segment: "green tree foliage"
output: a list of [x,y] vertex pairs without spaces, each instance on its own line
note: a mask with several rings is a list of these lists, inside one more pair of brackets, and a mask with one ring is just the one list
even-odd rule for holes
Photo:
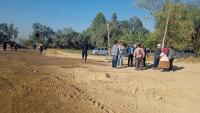
[[50,43],[51,45],[50,41],[51,43],[55,33],[54,32],[51,28],[46,26],[39,23],[33,23],[32,27],[34,31],[33,31],[32,35],[34,35],[33,38],[34,36],[34,41],[38,42],[39,43],[43,43],[47,45]]
[[19,32],[18,33],[18,29],[14,26],[14,24],[1,23],[0,26],[0,43],[4,42],[5,41],[9,41],[14,40],[14,42],[17,37]]
[[[173,46],[179,49],[192,48],[196,50],[197,51],[199,51],[200,45],[199,46],[200,39],[198,38],[199,36],[199,31],[198,27],[200,18],[200,11],[199,4],[196,3],[199,1],[191,0],[190,2],[186,2],[182,0],[137,0],[137,6],[138,6],[147,10],[150,11],[156,22],[156,26],[155,27],[156,29],[153,35],[152,35],[148,37],[153,39],[146,39],[151,42],[152,41],[156,43],[161,43],[162,39],[163,36],[166,29],[166,23],[168,16],[169,15],[168,28],[166,34],[166,45],[171,46]],[[171,10],[170,14],[169,14],[169,10]]]
[[190,9],[190,13],[189,13],[191,20],[192,18],[194,29],[192,33],[192,34],[191,38],[192,36],[191,43],[192,46],[196,52],[197,54],[197,52],[200,53],[200,8],[196,5],[189,5],[188,8],[189,11]]
[[89,32],[91,40],[92,45],[97,46],[105,46],[107,45],[106,41],[107,43],[107,33],[106,24],[107,22],[105,16],[104,17],[103,13],[98,13],[94,19],[91,26],[87,31]]
[[[149,32],[148,30],[143,27],[143,23],[142,22],[138,17],[134,16],[135,17],[130,18],[130,20],[123,20],[118,22],[117,24],[118,34],[114,35],[113,40],[113,41],[117,40],[118,41],[123,41],[129,43],[144,43],[144,41],[147,37],[147,35]],[[117,37],[119,38],[116,38]]]
[[109,26],[111,41],[116,41],[133,42],[131,43],[140,42],[144,42],[146,37],[147,37],[148,31],[143,26],[143,24],[141,20],[137,17],[132,17],[131,19],[127,20],[123,20],[119,21],[117,18],[117,14],[115,13],[114,12],[111,18],[111,21],[107,21],[103,13],[99,12],[93,20],[90,27],[81,33],[77,32],[71,28],[64,28],[61,30],[54,31],[49,27],[45,25],[43,25],[39,23],[33,23],[32,27],[33,29],[32,35],[31,33],[27,42],[23,40],[21,41],[27,46],[28,44],[32,45],[32,43],[44,43],[47,47],[62,48],[73,48],[80,49],[83,42],[87,41],[89,45],[91,48],[96,47],[106,47],[108,43],[108,35],[107,26],[109,23]]
[[118,19],[117,14],[118,13],[113,13],[111,18],[113,26],[114,24],[115,26],[118,22],[117,17]]
[[[193,28],[193,23],[190,18],[187,12],[186,11],[187,8],[185,4],[173,4],[173,12],[171,13],[171,17],[169,20],[169,24],[167,32],[166,45],[173,46],[177,48],[184,49],[182,48],[187,48],[189,45],[188,41],[189,43],[191,39],[192,38],[188,38],[190,37],[194,27]],[[157,36],[162,37],[165,29],[165,22],[167,17],[165,15],[166,13],[164,12],[168,9],[164,9],[162,10],[157,12],[156,15],[156,30]]]

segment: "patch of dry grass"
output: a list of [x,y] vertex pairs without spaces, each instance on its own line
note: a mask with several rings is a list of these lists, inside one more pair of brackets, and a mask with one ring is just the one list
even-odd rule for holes
[[200,63],[200,58],[196,58],[191,56],[192,57],[187,57],[178,59],[177,61],[179,61],[189,63]]
[[[200,63],[200,58],[196,58],[191,56],[189,57],[187,57],[175,59],[175,62],[179,62],[192,63]],[[148,56],[147,58],[147,62],[152,62],[153,60],[153,56]]]

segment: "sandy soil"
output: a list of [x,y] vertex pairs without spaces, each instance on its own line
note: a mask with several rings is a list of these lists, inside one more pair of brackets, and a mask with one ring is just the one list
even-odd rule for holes
[[176,72],[165,72],[155,71],[150,68],[150,65],[145,71],[135,71],[133,67],[127,67],[120,69],[112,69],[110,59],[109,57],[99,56],[89,56],[89,61],[85,64],[81,63],[80,54],[62,52],[61,50],[48,50],[42,55],[39,54],[30,50],[21,50],[17,52],[3,51],[0,50],[0,113],[200,113],[200,64],[196,63],[197,64],[178,62],[175,63],[177,70]]

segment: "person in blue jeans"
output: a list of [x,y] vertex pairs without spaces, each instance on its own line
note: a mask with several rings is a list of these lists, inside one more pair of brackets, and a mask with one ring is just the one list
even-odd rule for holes
[[113,44],[111,51],[112,59],[112,68],[117,68],[118,52],[119,54],[118,50],[118,46],[117,42],[114,42],[114,46]]
[[123,62],[124,56],[123,52],[124,48],[124,42],[119,42],[118,45],[118,57],[117,64],[119,68],[122,67],[123,67]]
[[82,60],[85,64],[86,63],[87,57],[88,44],[89,43],[85,42],[84,43],[82,46]]
[[161,44],[158,44],[155,50],[154,51],[154,62],[153,69],[155,69],[155,71],[158,67],[160,58],[161,50]]

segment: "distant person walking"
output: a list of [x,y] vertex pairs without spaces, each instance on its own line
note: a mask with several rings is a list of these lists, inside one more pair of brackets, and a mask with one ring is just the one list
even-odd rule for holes
[[14,42],[10,41],[10,46],[12,52],[14,47]]
[[16,43],[14,43],[14,51],[17,51],[18,47],[18,44]]
[[155,50],[154,51],[154,60],[153,69],[155,69],[155,71],[158,67],[160,59],[161,49],[161,44],[158,44]]
[[36,45],[33,41],[32,47],[33,49],[33,51],[35,51],[37,46]]
[[41,53],[42,55],[42,53],[44,49],[44,44],[42,42],[39,46],[40,55]]
[[131,66],[132,68],[133,64],[133,55],[134,49],[132,44],[128,46],[130,47],[127,48],[128,58],[128,66],[130,67]]
[[162,53],[160,55],[159,68],[163,70],[160,71],[167,71],[169,69],[170,65],[169,58],[168,59],[169,50],[166,46],[164,49],[163,47]]
[[169,59],[170,65],[169,69],[170,71],[174,71],[173,64],[173,63],[175,56],[175,52],[173,47],[171,47],[169,53],[168,57]]
[[7,47],[7,42],[3,42],[3,50],[6,51]]
[[144,51],[141,47],[141,44],[139,44],[135,50],[134,52],[134,56],[136,61],[135,62],[135,67],[136,65],[135,70],[142,70],[142,60],[144,57]]
[[117,65],[118,63],[118,67],[122,67],[123,65],[123,60],[124,56],[123,53],[124,47],[123,42],[120,42],[118,46],[119,51]]
[[112,59],[112,68],[116,68],[117,66],[118,52],[118,46],[117,42],[114,42],[114,46],[113,44],[111,51]]
[[88,53],[87,55],[88,47],[88,43],[86,42],[84,42],[82,46],[82,60],[85,64],[86,63],[87,57]]

